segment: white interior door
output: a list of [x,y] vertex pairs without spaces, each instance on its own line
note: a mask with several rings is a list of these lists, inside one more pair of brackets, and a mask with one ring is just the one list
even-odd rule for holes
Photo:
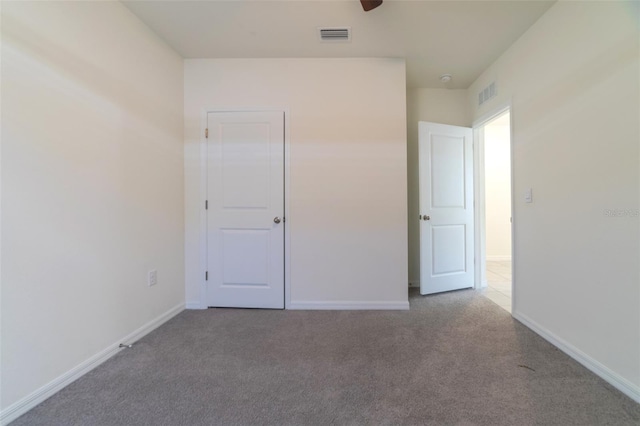
[[284,308],[284,112],[218,112],[207,114],[208,133],[207,154],[208,188],[207,232],[208,254],[207,303],[211,307]]
[[414,220],[420,220],[420,258],[421,276],[420,280],[421,294],[429,294],[472,287],[474,283],[474,253],[473,170],[472,129],[463,127],[424,122],[419,122],[419,166],[420,216]]

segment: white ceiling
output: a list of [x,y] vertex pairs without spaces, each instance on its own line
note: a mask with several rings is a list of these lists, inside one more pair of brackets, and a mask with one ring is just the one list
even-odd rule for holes
[[[252,1],[240,0],[174,0],[128,1],[124,0],[124,4],[180,54],[186,58],[265,58],[290,57],[406,57],[407,69],[407,84],[409,88],[466,88],[552,5],[554,1],[484,1],[480,0],[470,1],[387,0],[378,8],[365,13],[358,0],[256,0]],[[318,27],[332,27],[349,26],[352,30],[352,41],[348,43],[324,43],[319,41]],[[453,74],[453,80],[447,84],[440,82],[439,76],[445,73]]]

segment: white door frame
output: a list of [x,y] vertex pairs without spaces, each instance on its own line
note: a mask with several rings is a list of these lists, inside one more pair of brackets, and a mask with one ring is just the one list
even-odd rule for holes
[[484,136],[480,129],[489,122],[508,111],[510,112],[510,155],[511,177],[511,233],[512,283],[512,313],[516,311],[515,298],[516,289],[515,262],[516,251],[515,246],[516,237],[514,224],[516,220],[514,205],[515,200],[514,163],[513,149],[514,145],[513,114],[512,104],[509,100],[486,113],[473,122],[474,154],[474,182],[475,204],[474,220],[475,224],[475,253],[476,265],[475,288],[479,289],[487,286],[486,277],[486,242],[485,187],[484,148]]
[[290,124],[290,109],[286,107],[270,107],[244,107],[240,108],[234,107],[213,107],[203,109],[201,113],[199,163],[200,161],[200,188],[199,201],[200,205],[199,248],[199,273],[200,278],[199,295],[200,309],[207,309],[206,290],[207,283],[205,276],[207,269],[208,250],[207,243],[207,212],[204,207],[208,192],[207,177],[208,170],[207,161],[207,139],[204,132],[207,127],[207,117],[209,113],[232,112],[265,112],[280,111],[284,113],[284,216],[285,220],[284,241],[284,303],[285,309],[289,309],[291,301],[291,264],[290,260],[291,248],[291,236],[290,230],[293,219],[290,214]]

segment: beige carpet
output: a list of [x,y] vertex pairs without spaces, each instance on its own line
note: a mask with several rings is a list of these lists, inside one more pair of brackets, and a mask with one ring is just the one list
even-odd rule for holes
[[640,406],[511,318],[509,314],[472,290],[423,297],[412,293],[410,311],[396,312],[350,311],[280,311],[217,309],[183,312],[174,319],[12,423],[13,426],[30,425],[488,425],[640,425]]

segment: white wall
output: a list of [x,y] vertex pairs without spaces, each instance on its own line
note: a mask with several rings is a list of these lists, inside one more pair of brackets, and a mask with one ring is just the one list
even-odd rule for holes
[[[511,98],[514,139],[515,217],[515,301],[514,314],[623,390],[640,402],[640,220],[638,216],[640,185],[639,143],[640,139],[639,34],[640,4],[636,2],[558,2],[482,75],[468,90],[474,120]],[[476,105],[478,92],[494,79],[497,85],[498,97],[478,109]],[[524,204],[525,188],[533,188],[533,204]],[[607,211],[620,209],[620,215],[612,218]]]
[[405,65],[401,59],[199,59],[185,61],[186,266],[188,306],[199,306],[204,266],[199,260],[201,202],[200,193],[200,149],[203,129],[202,116],[207,108],[283,107],[289,109],[290,151],[290,212],[286,215],[291,237],[290,294],[292,307],[363,306],[382,305],[407,306],[406,122]]
[[509,114],[508,113],[489,123],[484,128],[485,213],[485,229],[486,235],[485,246],[486,260],[511,260],[511,176],[510,153],[510,137]]
[[[2,19],[2,277],[1,382],[3,418],[7,413],[71,371],[107,349],[116,347],[119,340],[168,312],[175,312],[184,306],[183,225],[183,61],[118,2],[3,2]],[[147,287],[147,270],[155,268],[158,272],[158,286]]]
[[420,88],[407,90],[407,126],[408,144],[407,148],[408,188],[409,280],[413,286],[419,285],[420,275],[420,263],[419,206],[419,189],[418,185],[419,177],[418,148],[418,121],[425,121],[469,127],[471,122],[468,112],[467,90],[456,90]]

